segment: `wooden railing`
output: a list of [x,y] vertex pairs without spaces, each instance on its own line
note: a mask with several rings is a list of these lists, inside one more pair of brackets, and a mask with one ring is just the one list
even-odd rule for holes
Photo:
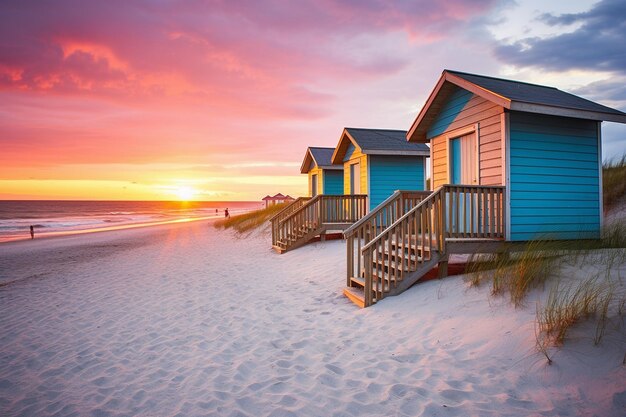
[[459,239],[467,238],[472,239],[483,238],[504,239],[505,200],[505,186],[479,186],[445,185],[446,201],[446,222],[445,237]]
[[445,185],[438,189],[400,217],[376,237],[362,247],[361,251],[363,268],[365,307],[382,299],[388,290],[403,280],[406,274],[416,271],[424,263],[428,262],[435,251],[442,255],[446,253],[446,239],[474,239],[481,238],[504,239],[505,197],[504,187]]
[[432,192],[430,191],[405,191],[397,190],[389,197],[369,213],[343,232],[347,242],[347,284],[349,287],[351,277],[355,277],[362,276],[363,266],[361,252],[362,247],[368,243],[405,213],[410,210],[418,204]]
[[285,207],[268,220],[271,222],[272,232],[272,244],[276,246],[277,240],[276,238],[279,224],[288,216],[290,215],[300,208],[309,201],[311,200],[311,197],[300,197]]
[[367,195],[318,195],[310,200],[300,207],[284,217],[279,221],[272,221],[272,235],[273,246],[280,242],[295,242],[299,237],[324,225],[330,225],[334,223],[346,224],[356,222],[367,213]]

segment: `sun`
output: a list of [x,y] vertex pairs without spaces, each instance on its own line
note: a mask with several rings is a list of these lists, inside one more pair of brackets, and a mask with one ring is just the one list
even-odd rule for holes
[[177,196],[180,201],[188,201],[192,200],[196,193],[196,192],[197,191],[190,187],[186,186],[179,186],[181,187],[177,187],[175,191]]

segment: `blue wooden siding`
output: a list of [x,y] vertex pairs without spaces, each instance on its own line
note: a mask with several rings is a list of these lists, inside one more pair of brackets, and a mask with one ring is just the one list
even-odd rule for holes
[[323,194],[328,195],[342,195],[344,190],[344,185],[343,183],[344,179],[344,175],[343,170],[324,170],[324,178],[323,185],[324,187]]
[[473,97],[473,93],[463,89],[457,88],[450,96],[445,104],[430,127],[427,132],[427,138],[432,138],[445,132],[450,125],[454,122],[456,118],[463,110],[467,104]]
[[347,148],[346,152],[344,156],[343,161],[344,162],[349,161],[352,156],[353,152],[354,154],[355,149],[354,145],[351,143],[350,143]]
[[599,161],[597,135],[597,123],[593,121],[515,112],[510,112],[510,192],[511,240],[528,240],[536,238],[567,239],[600,238],[600,188],[598,166]]
[[396,190],[424,190],[424,157],[406,156],[389,156],[369,155],[370,195],[370,209],[374,208],[382,202]]

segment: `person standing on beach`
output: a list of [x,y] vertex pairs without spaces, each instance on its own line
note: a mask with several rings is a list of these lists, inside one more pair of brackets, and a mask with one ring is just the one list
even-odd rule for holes
[[32,225],[30,225],[30,231],[31,239],[34,239],[34,226]]
[[225,211],[225,218],[229,218],[230,216],[228,208],[226,208]]

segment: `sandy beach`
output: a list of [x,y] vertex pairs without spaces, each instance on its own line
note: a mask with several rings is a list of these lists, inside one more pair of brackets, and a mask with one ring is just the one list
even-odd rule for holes
[[[592,337],[574,332],[562,349],[554,349],[552,366],[535,349],[534,324],[536,294],[532,294],[526,307],[516,309],[504,298],[490,298],[488,287],[470,288],[461,276],[425,282],[396,297],[389,297],[371,308],[360,310],[340,294],[345,284],[345,241],[319,242],[280,256],[271,251],[267,233],[258,231],[245,236],[215,229],[205,221],[0,244],[0,415],[5,416],[547,416],[626,416],[625,333],[608,331],[601,345],[594,346]],[[624,264],[615,273],[626,274]]]

